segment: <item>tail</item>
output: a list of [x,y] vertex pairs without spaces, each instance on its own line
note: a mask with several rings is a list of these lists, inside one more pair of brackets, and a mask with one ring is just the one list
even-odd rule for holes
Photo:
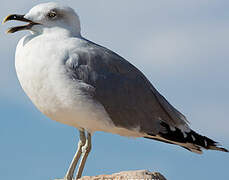
[[192,130],[189,132],[184,134],[180,129],[176,128],[174,129],[176,130],[171,130],[169,126],[165,123],[162,123],[162,127],[163,125],[166,129],[168,131],[165,133],[159,133],[158,135],[154,135],[149,133],[145,138],[147,138],[156,140],[172,144],[180,145],[182,147],[192,152],[199,153],[197,154],[202,154],[202,149],[210,150],[214,150],[226,152],[229,152],[228,150],[222,147],[220,147],[221,145],[217,142],[216,142],[209,138],[201,135]]

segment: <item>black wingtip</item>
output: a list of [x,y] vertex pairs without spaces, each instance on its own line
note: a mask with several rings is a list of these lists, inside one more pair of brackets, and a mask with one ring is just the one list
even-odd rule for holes
[[229,152],[229,150],[225,148],[219,146],[222,146],[220,143],[216,142],[214,144],[209,146],[209,149],[214,150],[216,150],[224,152]]
[[166,133],[160,133],[156,136],[152,134],[147,134],[151,136],[150,138],[168,143],[175,144],[179,145],[188,150],[196,153],[201,154],[202,153],[202,149],[211,150],[215,150],[225,152],[229,152],[229,150],[225,148],[224,148],[217,142],[216,142],[209,138],[201,135],[192,130],[189,132],[185,132],[186,136],[184,136],[184,135],[180,129],[176,128],[174,129],[176,130],[171,130],[169,126],[166,123],[162,122],[161,124],[165,129],[166,127]]

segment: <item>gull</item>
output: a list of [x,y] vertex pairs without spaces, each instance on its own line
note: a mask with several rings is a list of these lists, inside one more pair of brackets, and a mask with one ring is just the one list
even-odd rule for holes
[[79,162],[76,179],[81,177],[85,164],[86,160],[91,149],[91,137],[94,132],[98,131],[102,131],[129,137],[142,137],[177,145],[187,149],[190,151],[201,154],[203,149],[208,149],[228,152],[228,150],[222,147],[216,142],[205,136],[200,135],[191,129],[185,116],[172,106],[154,87],[141,71],[129,62],[114,52],[82,37],[79,17],[72,8],[53,2],[40,4],[32,8],[27,14],[23,15],[14,14],[7,16],[3,22],[14,20],[26,22],[29,24],[10,28],[7,32],[12,33],[23,30],[29,30],[31,33],[23,37],[19,42],[16,49],[15,62],[16,72],[22,88],[37,108],[44,114],[51,119],[74,127],[79,130],[79,138],[78,147],[75,155],[64,178],[66,180],[72,180],[76,166]]

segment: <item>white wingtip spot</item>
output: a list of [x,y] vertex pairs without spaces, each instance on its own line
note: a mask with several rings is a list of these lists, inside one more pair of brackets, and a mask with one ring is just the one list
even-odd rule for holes
[[207,141],[205,140],[204,139],[205,147],[207,147]]
[[186,124],[182,125],[184,124],[176,126],[182,131],[188,133],[191,131],[190,127]]
[[187,136],[187,134],[186,133],[182,131],[184,138],[188,137]]
[[175,131],[176,130],[175,127],[171,126],[169,126],[171,131]]
[[194,142],[196,139],[192,134],[191,137]]

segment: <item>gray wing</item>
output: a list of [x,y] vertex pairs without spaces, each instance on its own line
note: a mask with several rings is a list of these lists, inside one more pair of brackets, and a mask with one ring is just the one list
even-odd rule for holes
[[164,130],[160,122],[164,122],[172,127],[188,127],[185,117],[171,105],[167,101],[152,85],[142,73],[135,67],[123,58],[111,51],[105,48],[88,41],[83,47],[82,47],[74,52],[77,58],[70,58],[66,62],[66,67],[72,78],[82,81],[95,88],[89,88],[92,92],[88,92],[94,100],[102,104],[116,126],[130,129],[133,128],[140,127],[141,132],[157,134]]

